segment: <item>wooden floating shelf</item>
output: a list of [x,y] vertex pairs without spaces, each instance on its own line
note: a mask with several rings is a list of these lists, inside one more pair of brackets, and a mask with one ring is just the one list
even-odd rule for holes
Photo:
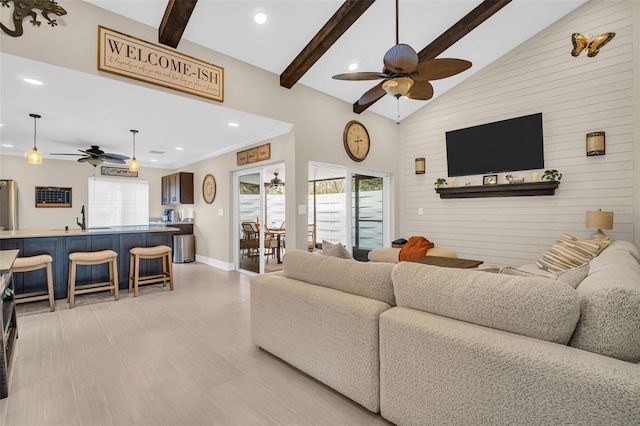
[[560,182],[546,182],[515,183],[511,184],[502,184],[475,186],[467,186],[448,188],[435,188],[435,191],[439,194],[441,199],[460,198],[476,198],[499,197],[532,196],[537,196],[554,195],[555,191],[558,187]]

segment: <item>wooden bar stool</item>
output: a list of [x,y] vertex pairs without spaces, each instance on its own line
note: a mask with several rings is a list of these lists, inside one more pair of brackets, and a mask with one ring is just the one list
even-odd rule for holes
[[[74,303],[75,295],[107,290],[110,290],[111,295],[115,295],[115,301],[119,300],[118,274],[117,269],[117,252],[110,250],[104,250],[95,252],[76,252],[69,254],[69,269],[68,292],[68,301],[70,309],[74,307]],[[109,271],[109,281],[84,285],[76,287],[76,267],[79,265],[98,265],[99,264],[108,263]]]
[[[139,285],[149,284],[162,282],[165,288],[168,281],[172,292],[174,289],[172,267],[172,251],[171,247],[164,245],[150,247],[135,247],[130,250],[129,282],[127,291],[131,292],[133,287],[134,293],[134,297],[138,297],[138,291]],[[144,276],[140,276],[140,259],[157,259],[161,259],[162,265],[162,273]]]
[[32,292],[20,294],[16,294],[15,298],[16,304],[44,300],[48,300],[51,313],[55,310],[53,282],[52,267],[52,257],[49,255],[38,255],[36,256],[17,258],[14,263],[12,270],[15,273],[20,273],[34,271],[46,268],[47,282],[47,291]]

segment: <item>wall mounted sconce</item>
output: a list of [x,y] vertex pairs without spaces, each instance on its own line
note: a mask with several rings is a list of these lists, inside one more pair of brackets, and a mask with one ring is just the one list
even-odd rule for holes
[[415,174],[425,174],[425,168],[426,170],[425,162],[425,158],[416,158],[415,161]]
[[605,132],[594,132],[586,134],[586,156],[605,155]]
[[602,232],[602,229],[610,230],[613,229],[614,213],[609,211],[603,211],[600,209],[597,211],[586,211],[586,229],[598,229],[591,237],[593,239],[602,239],[607,238],[607,235]]

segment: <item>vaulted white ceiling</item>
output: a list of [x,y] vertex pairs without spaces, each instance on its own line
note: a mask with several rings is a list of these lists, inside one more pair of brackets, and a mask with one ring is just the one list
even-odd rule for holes
[[[143,166],[174,168],[290,131],[290,124],[234,111],[219,105],[195,101],[179,96],[173,100],[185,114],[178,127],[174,116],[165,116],[154,106],[160,104],[158,97],[172,96],[144,87],[131,85],[2,54],[0,58],[2,98],[0,116],[2,143],[0,154],[23,155],[33,143],[33,125],[25,111],[37,106],[52,113],[38,121],[38,143],[46,141],[45,157],[51,152],[71,152],[98,144],[104,151],[130,155],[132,143],[129,128],[141,129],[137,137],[137,156]],[[290,63],[342,4],[342,0],[293,0],[267,1],[199,0],[182,38],[280,75]],[[358,63],[358,71],[381,71],[383,54],[395,44],[395,1],[377,0],[311,68],[298,82],[352,104],[377,82],[357,82],[332,80],[331,75],[348,72],[349,64]],[[474,63],[470,69],[456,76],[432,82],[436,98],[581,5],[586,0],[514,0],[438,57],[464,58]],[[479,0],[440,1],[432,0],[400,0],[400,42],[409,44],[418,52],[479,4]],[[156,28],[160,25],[167,4],[167,0],[85,0],[98,6]],[[393,121],[400,121],[431,101],[397,100],[387,95],[368,109]],[[45,80],[45,86],[27,87],[20,79],[27,74]],[[257,25],[252,18],[259,11],[266,13],[268,20],[264,25]],[[120,99],[135,90],[137,103],[122,103]],[[144,148],[146,143],[154,149],[167,154],[151,154]],[[142,108],[154,112],[143,117],[134,113]],[[233,129],[227,126],[228,121],[238,121],[242,125]],[[570,34],[566,34],[568,53],[571,49]]]

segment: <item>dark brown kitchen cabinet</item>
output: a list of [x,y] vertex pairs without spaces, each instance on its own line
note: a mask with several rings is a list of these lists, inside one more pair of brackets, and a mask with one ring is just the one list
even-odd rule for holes
[[179,172],[171,175],[165,176],[162,177],[161,189],[162,197],[162,205],[194,204],[194,177],[193,173],[183,172]]

